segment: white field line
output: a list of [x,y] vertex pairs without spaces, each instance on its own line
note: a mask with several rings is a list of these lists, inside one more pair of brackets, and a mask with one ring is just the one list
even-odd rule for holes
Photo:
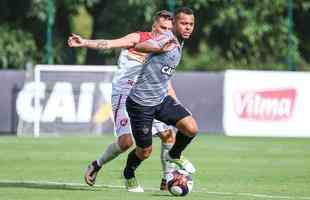
[[[223,196],[244,196],[260,198],[265,199],[273,199],[304,200],[310,200],[310,197],[295,196],[269,195],[263,194],[235,192],[227,192],[209,191],[205,189],[194,189],[194,191],[207,194]],[[1,184],[31,184],[41,186],[39,185],[54,186],[75,187],[85,187],[88,185],[81,183],[64,182],[44,181],[29,181],[25,180],[21,181],[17,180],[0,180],[0,187],[1,189]],[[103,188],[120,189],[124,189],[124,186],[114,185],[101,184],[97,184],[92,187],[89,188]],[[159,191],[159,189],[157,188],[144,188],[144,190],[149,191]]]

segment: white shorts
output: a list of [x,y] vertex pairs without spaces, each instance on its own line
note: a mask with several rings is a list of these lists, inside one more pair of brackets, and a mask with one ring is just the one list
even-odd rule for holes
[[[114,119],[114,132],[117,137],[120,137],[121,135],[128,134],[132,134],[131,126],[130,125],[130,121],[126,108],[126,101],[127,95],[120,94],[118,95],[112,95],[112,108]],[[170,129],[173,129],[173,127],[169,126],[164,123],[154,119],[152,129],[152,134],[155,135],[159,133]]]

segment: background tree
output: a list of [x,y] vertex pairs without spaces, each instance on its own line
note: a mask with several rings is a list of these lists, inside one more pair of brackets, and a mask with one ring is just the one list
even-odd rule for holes
[[[279,0],[275,0],[271,1],[267,0],[256,1],[244,0],[231,0],[213,1],[201,0],[199,1],[188,1],[196,10],[197,21],[196,32],[199,36],[194,36],[190,44],[189,42],[190,49],[186,51],[185,57],[182,65],[183,69],[193,69],[202,70],[206,69],[213,70],[221,70],[227,68],[274,70],[287,70],[286,64],[288,52],[288,30],[287,1]],[[310,68],[304,62],[305,57],[302,57],[297,49],[300,43],[296,33],[293,37],[294,59],[300,69],[305,69]],[[295,2],[295,13],[303,13],[308,11],[305,6],[305,1]]]
[[[191,39],[185,43],[184,55],[179,69],[186,70],[205,70],[244,69],[287,70],[288,40],[288,27],[287,0],[263,0],[259,1],[247,0],[175,0],[176,7],[186,5],[192,7],[196,16],[196,29]],[[113,2],[106,0],[54,0],[55,8],[55,23],[53,29],[53,46],[55,50],[54,60],[55,64],[116,64],[119,51],[97,51],[82,49],[72,49],[67,47],[66,41],[71,32],[76,32],[88,38],[116,38],[135,31],[146,31],[150,29],[153,14],[158,10],[168,8],[168,0],[155,0],[151,1],[139,0],[114,0]],[[29,0],[17,1],[1,0],[0,5],[0,43],[1,47],[0,54],[0,68],[23,68],[26,62],[44,63],[46,37],[47,5],[48,0]],[[310,18],[310,2],[305,0],[294,0],[294,22],[293,43],[292,47],[294,60],[298,70],[309,70],[310,54],[310,28],[307,24]]]
[[[15,2],[7,0],[2,0],[0,3],[0,61],[0,68],[23,68],[27,62],[34,62],[41,59],[42,54],[37,53],[38,47],[35,40],[34,34],[29,31],[31,28],[31,23],[32,17],[27,14],[31,6],[31,2],[26,0],[22,1],[17,4]],[[32,23],[36,23],[35,19]]]

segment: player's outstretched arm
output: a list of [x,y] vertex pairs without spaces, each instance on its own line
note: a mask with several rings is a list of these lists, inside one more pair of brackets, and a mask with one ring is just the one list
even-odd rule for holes
[[136,44],[135,47],[138,51],[148,53],[158,53],[162,52],[162,47],[155,43],[150,39],[151,40],[149,40]]
[[174,38],[163,36],[160,40],[152,39],[154,38],[136,44],[135,47],[138,51],[148,53],[161,53],[169,51],[175,48],[176,44]]
[[68,45],[71,47],[81,47],[85,48],[102,49],[104,49],[125,48],[132,47],[139,42],[140,38],[139,34],[137,33],[131,33],[121,38],[109,40],[101,39],[96,40],[92,40],[86,39],[76,34],[72,34],[69,38],[68,41]]

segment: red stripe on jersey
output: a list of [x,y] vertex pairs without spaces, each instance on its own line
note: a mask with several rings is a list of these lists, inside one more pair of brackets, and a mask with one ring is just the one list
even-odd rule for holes
[[[151,32],[138,32],[139,36],[140,36],[139,41],[139,42],[143,42],[151,38],[152,38]],[[135,51],[137,50],[133,47],[127,49],[130,51]]]
[[[144,63],[145,60],[148,55],[147,53],[139,52],[136,48],[132,47],[133,48],[128,48],[128,57],[132,59],[136,60],[141,63]],[[139,42],[143,42],[151,38],[152,38],[152,34],[149,32],[138,32],[139,36],[140,34]]]
[[123,95],[120,95],[118,101],[114,114],[114,121],[116,125],[116,121],[117,117],[121,102],[122,98]]
[[143,42],[151,38],[152,38],[151,32],[139,32],[140,38],[139,42]]

